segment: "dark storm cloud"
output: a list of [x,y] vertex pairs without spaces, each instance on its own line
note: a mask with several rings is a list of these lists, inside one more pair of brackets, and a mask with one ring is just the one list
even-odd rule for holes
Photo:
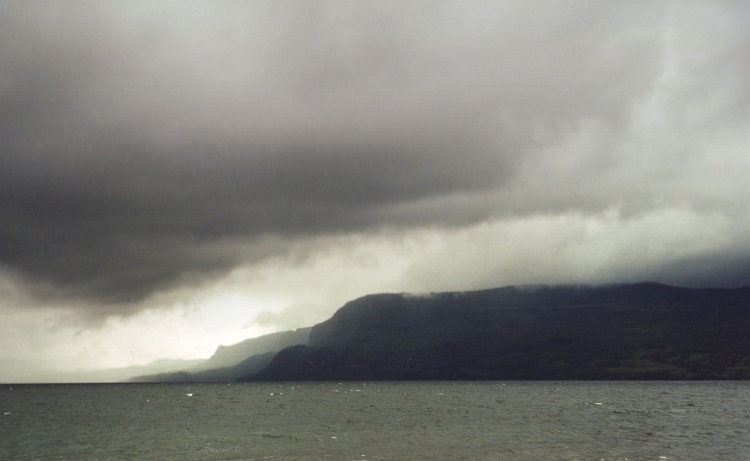
[[[674,159],[629,153],[622,147],[632,132],[634,112],[666,77],[687,26],[670,4],[549,3],[518,7],[514,4],[277,2],[244,4],[211,2],[94,4],[54,2],[0,5],[0,264],[23,276],[38,293],[116,303],[137,300],[180,283],[194,284],[283,250],[285,239],[423,225],[464,225],[502,216],[577,210],[596,212],[624,202],[636,210],[697,198],[692,191],[670,200],[665,181],[636,191],[632,182],[645,172],[661,178]],[[713,44],[687,81],[679,81],[685,97],[666,106],[701,110],[719,87],[725,99],[697,128],[746,125],[748,119],[747,34],[741,26],[747,12],[732,17],[733,4],[717,4],[720,31],[730,38]],[[554,149],[578,135],[583,124],[593,125],[589,145],[573,163],[561,166]],[[721,195],[708,205],[728,203]]]

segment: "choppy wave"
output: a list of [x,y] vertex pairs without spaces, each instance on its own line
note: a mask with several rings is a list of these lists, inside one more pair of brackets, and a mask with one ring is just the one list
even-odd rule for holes
[[728,460],[750,459],[750,382],[612,382],[402,383],[304,383],[221,385],[102,385],[0,386],[0,459],[17,461],[76,460],[318,460],[595,460],[599,461]]

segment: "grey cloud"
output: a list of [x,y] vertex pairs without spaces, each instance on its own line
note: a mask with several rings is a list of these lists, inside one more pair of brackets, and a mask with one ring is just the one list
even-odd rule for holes
[[[715,179],[679,169],[675,182],[696,181],[698,186],[672,198],[662,177],[675,166],[669,150],[652,156],[627,150],[639,108],[661,95],[685,97],[659,105],[675,111],[690,110],[709,118],[663,127],[679,138],[688,127],[697,143],[716,135],[719,125],[740,131],[748,123],[747,9],[732,3],[717,3],[707,16],[724,22],[719,33],[692,8],[665,3],[556,3],[528,5],[485,3],[274,3],[86,4],[2,4],[0,51],[0,263],[53,293],[123,304],[181,283],[195,283],[284,250],[284,241],[326,234],[376,231],[382,227],[459,226],[510,215],[576,210],[595,212],[625,203],[637,210],[675,202],[705,200],[700,188]],[[695,28],[714,39],[705,50],[700,43],[683,43]],[[586,136],[596,144],[560,152],[570,140]],[[632,185],[645,171],[654,182],[644,189]],[[588,136],[581,126],[596,127]]]
[[650,273],[640,274],[641,280],[645,277],[671,284],[696,287],[729,287],[748,286],[750,282],[750,254],[746,251],[733,251],[724,251],[708,256],[679,258],[675,261],[666,262],[659,270]]

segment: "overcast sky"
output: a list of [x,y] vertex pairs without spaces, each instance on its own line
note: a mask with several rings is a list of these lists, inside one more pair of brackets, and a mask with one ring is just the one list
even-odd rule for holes
[[163,358],[207,358],[219,344],[323,321],[348,299],[380,291],[417,292],[478,289],[512,284],[607,283],[651,280],[686,286],[750,286],[750,3],[741,1],[607,2],[566,1],[450,2],[144,2],[0,1],[0,381],[13,379],[34,366],[57,368],[124,366]]

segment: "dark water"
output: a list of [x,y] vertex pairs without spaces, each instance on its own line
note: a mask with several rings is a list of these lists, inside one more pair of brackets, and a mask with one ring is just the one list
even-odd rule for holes
[[153,384],[0,386],[0,460],[434,460],[750,460],[750,382],[566,382],[440,383],[326,383],[163,385]]

